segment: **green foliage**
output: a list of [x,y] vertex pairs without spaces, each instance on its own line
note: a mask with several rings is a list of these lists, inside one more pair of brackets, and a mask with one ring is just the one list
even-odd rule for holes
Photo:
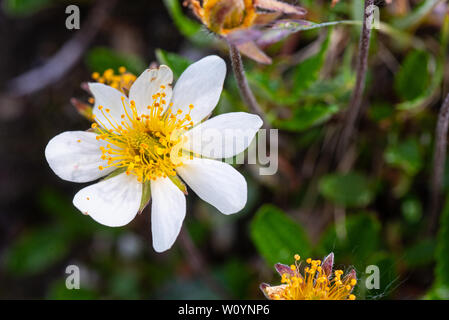
[[179,78],[180,76],[183,72],[192,62],[192,61],[177,54],[168,52],[161,49],[157,49],[156,52],[156,56],[160,64],[164,64],[170,67],[172,70],[174,74],[175,78]]
[[47,299],[56,300],[89,300],[98,299],[98,295],[93,290],[81,287],[75,290],[68,290],[64,281],[56,281],[50,285],[48,296],[47,294]]
[[389,145],[384,156],[387,163],[395,167],[399,168],[403,170],[409,175],[415,175],[421,168],[423,164],[419,143],[418,143],[417,139],[410,138],[405,141]]
[[326,55],[327,50],[329,46],[330,39],[332,32],[331,28],[318,53],[313,56],[308,58],[302,62],[297,65],[294,69],[294,73],[293,80],[294,81],[293,90],[296,95],[300,95],[304,90],[309,89],[311,85],[317,81],[319,77],[319,73],[323,65]]
[[12,16],[27,16],[35,13],[49,6],[55,2],[54,0],[4,0],[3,3],[3,7],[6,13]]
[[[379,243],[381,226],[377,218],[372,214],[366,212],[362,212],[357,214],[348,215],[345,220],[338,222],[337,225],[331,225],[324,234],[320,242],[320,247],[323,254],[334,252],[340,261],[344,261],[365,267],[369,257],[379,249],[380,241]],[[337,230],[343,230],[344,236],[337,236]]]
[[127,54],[119,53],[111,49],[104,47],[96,47],[87,52],[86,63],[87,65],[92,72],[96,71],[101,73],[110,68],[118,72],[119,67],[123,66],[127,68],[126,69],[135,74],[138,75],[144,71],[147,66],[143,60],[139,57],[133,55]]
[[394,26],[400,29],[407,29],[412,27],[420,23],[433,9],[441,0],[425,0],[420,2],[416,8],[410,13],[403,17],[395,20],[393,23]]
[[316,106],[305,106],[297,108],[293,111],[293,116],[286,120],[278,120],[274,123],[278,128],[290,131],[303,131],[308,129],[316,125],[321,124],[327,121],[333,115],[339,111],[338,106],[334,105],[318,105]]
[[410,247],[405,250],[404,257],[405,262],[409,268],[414,268],[428,265],[434,261],[435,250],[436,246],[436,241],[431,238],[426,238],[419,241]]
[[363,207],[369,204],[374,199],[374,192],[372,183],[361,173],[352,172],[345,174],[332,174],[324,176],[319,183],[319,190],[324,197],[335,204],[345,207]]
[[186,17],[183,13],[182,8],[180,4],[181,2],[177,0],[163,0],[164,3],[174,23],[178,29],[180,33],[189,39],[194,43],[200,46],[205,46],[211,44],[212,39],[207,37],[206,33],[202,32],[202,28],[200,24]]
[[395,89],[398,95],[404,100],[412,100],[422,95],[425,91],[429,84],[430,76],[428,70],[429,56],[428,52],[415,50],[409,53],[406,57],[399,71],[396,75],[395,82]]
[[216,274],[217,278],[223,286],[225,288],[237,299],[244,299],[244,298],[248,292],[251,281],[251,273],[250,269],[239,260],[233,259],[222,266],[213,273]]
[[258,251],[266,260],[268,264],[273,265],[278,262],[283,263],[288,263],[292,261],[294,254],[298,253],[303,256],[309,256],[311,252],[310,243],[306,233],[301,226],[296,223],[281,210],[272,205],[263,205],[257,212],[250,225],[250,232],[251,238]]
[[36,274],[45,270],[56,262],[62,259],[69,251],[69,238],[62,230],[52,227],[47,227],[34,230],[25,233],[7,250],[5,262],[8,272],[18,275],[31,275]]

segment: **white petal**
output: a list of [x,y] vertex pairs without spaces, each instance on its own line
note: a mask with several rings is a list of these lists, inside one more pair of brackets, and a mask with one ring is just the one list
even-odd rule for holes
[[127,175],[123,173],[114,177],[89,186],[79,191],[73,199],[73,203],[81,212],[90,216],[96,221],[104,225],[112,227],[122,226],[128,224],[136,215],[139,209],[142,195],[142,185],[139,183],[134,175]]
[[248,147],[263,123],[260,117],[256,115],[243,112],[235,112],[220,115],[208,120],[192,129],[186,133],[188,139],[186,144],[183,148],[210,158],[227,158],[232,157],[242,152]]
[[[125,105],[128,106],[128,98],[122,93],[118,90],[106,85],[99,83],[89,83],[88,86],[93,95],[95,99],[95,104],[93,109],[93,113],[96,119],[101,125],[107,129],[113,128],[110,122],[111,120],[114,124],[116,123],[120,124],[123,120],[120,116],[126,113],[125,112],[124,105],[122,101],[124,97]],[[98,106],[103,106],[103,110],[99,110]],[[127,106],[127,111],[131,114],[130,110]],[[110,110],[107,114],[106,109]],[[103,115],[106,114],[107,118]],[[124,119],[127,121],[127,118]]]
[[195,125],[202,120],[213,111],[219,100],[226,74],[226,65],[223,59],[217,56],[208,56],[191,65],[183,72],[176,84],[174,89],[172,102],[174,113],[179,109],[185,114],[188,113],[190,104],[192,104],[194,107],[190,115]]
[[153,245],[154,249],[158,252],[162,252],[168,250],[174,243],[180,231],[186,212],[186,200],[184,194],[179,188],[175,186],[169,178],[161,178],[151,182],[152,210],[151,216]]
[[215,160],[194,158],[193,160],[184,161],[184,165],[176,169],[181,177],[198,196],[215,207],[224,214],[230,214],[235,213],[244,208],[247,200],[247,186],[246,181],[240,173],[227,163]]
[[[130,89],[129,96],[129,100],[135,100],[137,110],[139,115],[143,114],[149,114],[149,111],[147,107],[153,105],[153,100],[152,96],[159,92],[164,93],[166,95],[164,99],[167,103],[163,107],[167,107],[171,99],[172,93],[171,84],[173,80],[173,74],[171,69],[168,66],[162,65],[159,68],[147,69],[138,77]],[[165,87],[165,89],[161,89],[161,85]]]
[[74,131],[70,132],[65,132],[58,135],[51,139],[47,145],[45,151],[45,156],[50,167],[59,177],[65,180],[79,183],[92,181],[112,172],[115,168],[107,168],[99,171],[99,166],[107,166],[107,161],[101,160],[102,153],[100,149],[101,146],[106,146],[106,142],[102,140],[96,140],[97,134],[89,132],[79,131]]

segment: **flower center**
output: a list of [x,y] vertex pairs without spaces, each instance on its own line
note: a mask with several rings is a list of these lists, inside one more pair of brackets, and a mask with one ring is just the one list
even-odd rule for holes
[[290,267],[294,275],[283,274],[282,278],[282,282],[285,286],[281,293],[273,296],[274,299],[297,300],[354,300],[356,297],[351,293],[357,282],[354,278],[341,278],[343,274],[343,270],[336,270],[333,275],[327,275],[321,265],[321,260],[306,259],[308,266],[304,268],[304,274],[299,273],[299,262],[300,258],[297,254],[295,257],[295,264]]
[[97,139],[107,141],[106,147],[100,147],[102,154],[101,158],[107,161],[107,166],[99,166],[100,170],[111,167],[124,170],[128,174],[134,174],[139,182],[144,182],[158,178],[177,175],[175,169],[180,166],[183,155],[180,147],[184,138],[183,133],[194,126],[190,116],[193,105],[189,105],[189,112],[181,119],[182,111],[172,112],[172,103],[165,111],[166,103],[165,86],[161,86],[161,90],[153,96],[153,104],[147,107],[148,112],[139,114],[133,99],[129,103],[122,96],[123,114],[116,120],[111,114],[109,109],[99,105],[99,109],[109,125],[107,126],[95,117],[96,122],[92,126],[98,134]]

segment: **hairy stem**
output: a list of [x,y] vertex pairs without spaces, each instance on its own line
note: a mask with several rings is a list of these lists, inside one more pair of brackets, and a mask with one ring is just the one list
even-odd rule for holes
[[357,120],[361,112],[363,93],[365,86],[365,82],[368,65],[368,57],[371,34],[371,28],[368,28],[368,18],[372,16],[367,12],[367,8],[373,5],[374,0],[365,0],[364,13],[364,17],[362,27],[362,31],[359,44],[359,51],[356,70],[356,84],[350,100],[349,107],[346,113],[345,120],[339,142],[337,152],[337,161],[339,161],[345,153],[354,131]]
[[267,129],[271,128],[268,122],[264,113],[257,102],[253,93],[250,88],[244,71],[242,59],[240,53],[234,44],[229,43],[230,56],[233,70],[241,96],[243,100],[250,110],[261,117],[264,123],[264,127]]
[[439,213],[441,209],[443,179],[446,157],[447,139],[449,123],[449,94],[448,94],[440,110],[435,134],[435,143],[433,165],[433,169],[431,178],[430,193],[430,203],[428,232],[433,233],[435,230],[438,223]]

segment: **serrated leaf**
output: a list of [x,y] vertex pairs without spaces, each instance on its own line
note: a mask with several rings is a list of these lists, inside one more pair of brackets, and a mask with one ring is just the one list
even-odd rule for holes
[[263,205],[257,212],[250,225],[250,233],[252,241],[260,253],[271,266],[278,262],[288,264],[292,262],[294,254],[298,253],[303,256],[309,256],[311,252],[310,243],[306,233],[301,226],[296,223],[281,210],[273,205]]
[[319,190],[324,197],[335,204],[345,207],[362,207],[367,205],[374,199],[374,191],[371,182],[363,175],[359,173],[351,172],[346,174],[331,174],[323,177],[319,183]]

